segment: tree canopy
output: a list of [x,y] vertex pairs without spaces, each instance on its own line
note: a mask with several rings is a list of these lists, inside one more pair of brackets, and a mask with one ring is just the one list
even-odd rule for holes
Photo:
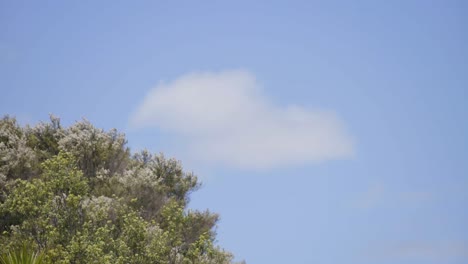
[[114,129],[107,131],[97,128],[85,119],[67,127],[62,127],[58,118],[51,116],[50,122],[42,122],[34,126],[20,126],[14,118],[7,116],[0,120],[0,246],[0,254],[6,255],[26,245],[43,258],[44,263],[160,263],[181,264],[186,263],[215,264],[232,263],[233,255],[216,245],[216,225],[220,216],[209,211],[187,210],[190,193],[198,189],[201,185],[194,173],[184,171],[178,160],[167,158],[162,154],[153,154],[146,150],[132,154],[128,148],[125,136]]

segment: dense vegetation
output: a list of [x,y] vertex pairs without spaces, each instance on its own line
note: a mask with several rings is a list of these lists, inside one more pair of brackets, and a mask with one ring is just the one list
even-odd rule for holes
[[215,245],[215,227],[219,216],[207,211],[188,210],[187,205],[190,193],[201,186],[195,175],[185,172],[177,160],[165,158],[162,154],[153,155],[147,151],[131,154],[124,135],[114,130],[104,131],[83,120],[67,128],[62,127],[58,118],[51,116],[50,122],[39,124],[33,127],[19,125],[14,118],[6,116],[0,122],[0,253],[6,259],[27,248],[31,256],[40,255],[42,263],[208,263],[219,264],[232,262],[232,255]]

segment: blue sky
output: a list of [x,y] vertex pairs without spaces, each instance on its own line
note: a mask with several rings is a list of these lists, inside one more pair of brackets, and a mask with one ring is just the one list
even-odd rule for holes
[[14,115],[25,124],[48,119],[49,112],[59,116],[66,125],[85,117],[101,128],[116,128],[125,133],[133,150],[145,148],[177,157],[204,180],[204,187],[192,196],[191,207],[219,212],[221,216],[218,232],[219,244],[249,263],[385,264],[468,263],[468,103],[468,4],[464,1],[409,1],[132,1],[0,1],[0,113]]

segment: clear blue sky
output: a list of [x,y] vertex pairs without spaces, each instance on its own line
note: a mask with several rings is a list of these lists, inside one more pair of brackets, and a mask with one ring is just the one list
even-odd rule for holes
[[[114,127],[127,134],[130,147],[135,150],[145,147],[156,152],[163,151],[178,158],[204,180],[204,187],[192,196],[191,207],[211,210],[222,214],[217,236],[220,244],[248,263],[385,264],[443,264],[468,263],[468,1],[461,1],[210,1],[3,1],[0,6],[0,113],[15,115],[23,124],[47,120],[49,112],[58,115],[66,125],[85,117],[97,126],[108,129]],[[249,114],[265,111],[271,114],[255,114],[249,120],[268,116],[271,120],[261,125],[282,127],[290,116],[280,119],[271,113],[282,113],[291,105],[307,110],[304,117],[323,111],[334,112],[346,134],[353,142],[352,155],[339,154],[337,150],[319,162],[310,155],[325,155],[306,144],[303,151],[295,147],[284,152],[284,162],[276,166],[279,161],[254,151],[249,160],[266,162],[262,169],[249,165],[231,149],[226,156],[239,158],[239,164],[195,159],[184,146],[210,142],[211,130],[188,135],[179,124],[157,122],[168,116],[146,118],[147,126],[133,126],[131,120],[145,102],[153,108],[148,96],[164,81],[172,91],[186,91],[175,82],[191,73],[205,73],[223,84],[232,80],[222,73],[240,69],[237,80],[252,77],[262,90],[261,99],[248,100],[254,109]],[[310,139],[298,129],[299,141],[288,141],[292,132],[286,129],[282,137],[272,136],[275,151]],[[222,140],[258,135],[270,136],[263,127],[251,133],[215,133]],[[326,121],[312,123],[320,131]],[[238,151],[249,151],[249,146],[240,145]],[[195,148],[208,157],[214,153]],[[269,106],[256,108],[265,99]],[[170,105],[168,110],[178,109],[180,105]]]

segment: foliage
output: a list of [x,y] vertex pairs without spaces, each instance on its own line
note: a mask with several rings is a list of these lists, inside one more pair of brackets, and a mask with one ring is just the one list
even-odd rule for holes
[[44,260],[44,256],[42,253],[31,250],[31,249],[24,245],[23,247],[14,251],[10,251],[0,256],[0,264],[40,264],[45,263]]
[[[14,118],[6,117],[0,120],[0,243],[0,254],[11,263],[41,263],[37,262],[10,262],[13,260],[29,256],[45,263],[163,263],[180,264],[187,263],[214,264],[231,263],[232,255],[216,246],[214,230],[219,216],[208,211],[194,211],[186,209],[190,193],[201,186],[195,174],[184,172],[178,160],[165,158],[163,154],[154,155],[145,150],[131,155],[124,135],[114,130],[107,132],[97,128],[85,120],[63,129],[58,118],[51,116],[51,123],[40,123],[33,127],[20,127]],[[29,249],[16,250],[26,244],[30,245]]]

